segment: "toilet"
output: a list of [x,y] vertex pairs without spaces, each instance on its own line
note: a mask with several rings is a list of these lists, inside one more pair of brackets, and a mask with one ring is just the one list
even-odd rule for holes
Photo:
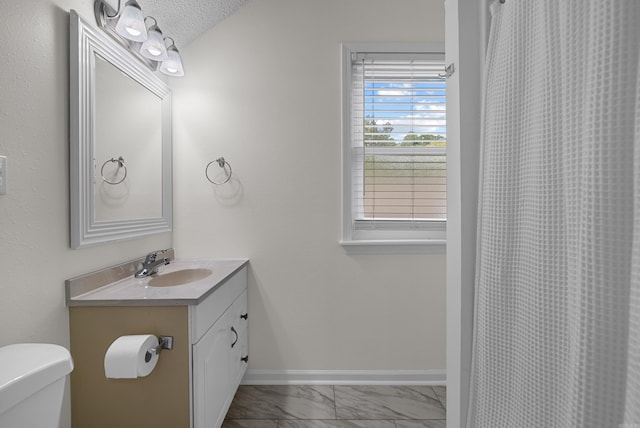
[[0,428],[59,428],[66,379],[73,368],[72,358],[68,350],[61,346],[50,344],[14,344],[0,347]]

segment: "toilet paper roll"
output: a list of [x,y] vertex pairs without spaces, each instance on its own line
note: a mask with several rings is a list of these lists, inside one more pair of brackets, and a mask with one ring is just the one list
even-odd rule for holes
[[105,374],[107,378],[122,379],[128,379],[147,376],[152,372],[156,365],[158,360],[158,354],[154,353],[147,354],[150,350],[158,345],[158,340],[156,336],[152,335],[128,335],[117,338],[110,346],[106,352],[104,362]]

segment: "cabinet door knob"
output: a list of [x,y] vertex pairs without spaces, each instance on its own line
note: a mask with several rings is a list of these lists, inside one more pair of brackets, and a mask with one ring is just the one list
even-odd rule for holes
[[248,318],[248,313],[244,313],[246,314],[242,314],[241,317],[240,315],[241,319],[247,320]]
[[231,328],[231,332],[234,333],[235,337],[235,338],[232,344],[231,343],[231,348],[233,348],[236,344],[237,343],[239,338],[238,334],[236,330],[232,325]]
[[242,361],[246,363],[248,363],[248,357],[249,359],[248,355],[246,356],[241,358],[241,362]]

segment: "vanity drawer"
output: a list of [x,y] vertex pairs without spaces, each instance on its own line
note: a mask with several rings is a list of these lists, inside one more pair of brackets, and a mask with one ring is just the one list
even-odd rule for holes
[[245,266],[226,281],[199,304],[189,307],[190,315],[190,329],[191,343],[196,344],[206,332],[247,288],[247,267]]

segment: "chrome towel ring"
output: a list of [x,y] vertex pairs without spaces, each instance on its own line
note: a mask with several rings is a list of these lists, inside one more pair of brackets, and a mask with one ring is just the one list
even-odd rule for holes
[[[120,158],[112,158],[104,162],[101,168],[101,175],[104,182],[111,185],[116,185],[122,183],[125,179],[127,175],[127,168],[124,162],[124,160],[122,156],[118,157]],[[117,162],[118,164],[118,169],[123,167],[124,171],[124,176],[118,181],[110,181],[105,178],[104,173],[104,169],[106,165],[111,162]]]
[[[216,185],[221,185],[227,183],[231,179],[232,173],[232,169],[229,163],[222,157],[208,163],[205,169],[205,175],[208,181]],[[209,166],[214,163],[217,163],[219,167],[225,171],[226,178],[222,181],[215,181],[211,179],[208,172]]]

